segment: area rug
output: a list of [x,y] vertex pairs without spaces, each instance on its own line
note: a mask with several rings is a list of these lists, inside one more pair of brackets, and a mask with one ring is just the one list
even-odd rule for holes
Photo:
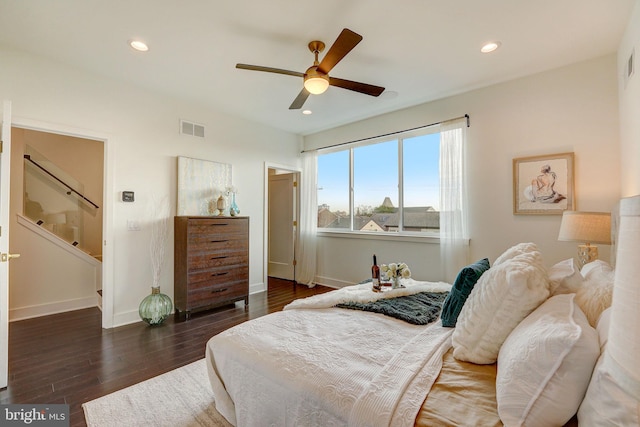
[[201,359],[188,365],[83,404],[87,427],[119,427],[123,426],[178,427],[206,426],[211,427],[230,427],[231,425],[216,411],[213,396],[206,369],[205,360]]

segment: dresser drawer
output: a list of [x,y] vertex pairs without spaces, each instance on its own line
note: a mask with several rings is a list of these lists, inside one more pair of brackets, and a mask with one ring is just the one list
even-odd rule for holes
[[189,273],[188,278],[188,288],[189,290],[201,288],[219,284],[240,281],[248,282],[248,265],[243,266],[221,267]]
[[188,249],[190,253],[202,251],[213,252],[230,252],[242,250],[247,251],[248,249],[248,242],[245,235],[239,235],[215,236],[190,236],[188,243],[189,244]]
[[190,219],[188,222],[189,235],[210,235],[233,234],[238,234],[243,235],[247,233],[248,229],[248,221],[244,219],[210,219]]
[[247,296],[248,289],[246,281],[228,284],[212,286],[198,289],[189,290],[187,294],[187,302],[190,308],[195,309],[208,306],[217,305],[218,301],[231,301],[235,299],[241,299]]
[[203,251],[190,254],[188,258],[188,272],[194,272],[195,270],[208,269],[218,267],[240,265],[248,265],[248,257],[246,251],[229,250],[231,251],[221,251],[217,252]]

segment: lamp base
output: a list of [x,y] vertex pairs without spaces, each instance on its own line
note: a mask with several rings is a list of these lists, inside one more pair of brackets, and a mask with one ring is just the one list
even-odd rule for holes
[[598,259],[598,247],[587,244],[583,245],[578,245],[578,259],[580,268],[582,268],[585,264],[589,263]]

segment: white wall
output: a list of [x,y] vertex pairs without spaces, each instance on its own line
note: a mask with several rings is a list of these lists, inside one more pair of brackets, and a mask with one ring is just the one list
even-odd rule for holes
[[[640,0],[637,0],[618,51],[619,94],[620,102],[621,155],[622,195],[624,197],[640,194],[640,70],[637,69],[640,65]],[[626,78],[627,62],[631,54],[635,49],[635,72],[630,78]]]
[[[113,238],[103,249],[104,257],[112,255],[114,268],[104,274],[112,284],[113,298],[113,326],[138,320],[137,308],[140,302],[150,291],[151,273],[149,253],[150,231],[147,221],[152,197],[168,196],[174,215],[176,203],[177,171],[176,155],[231,163],[233,167],[233,183],[239,190],[237,201],[243,215],[250,216],[250,285],[255,289],[263,288],[263,189],[264,161],[297,167],[301,139],[295,135],[243,120],[184,101],[169,98],[26,54],[0,48],[0,99],[12,100],[14,123],[35,123],[44,128],[71,129],[73,134],[106,140],[107,149],[107,177],[113,177],[104,184],[112,190],[104,196],[105,220]],[[173,230],[171,230],[166,262],[161,279],[161,290],[173,298]],[[179,118],[206,125],[206,137],[202,139],[178,134]],[[121,190],[135,190],[136,201],[131,203],[120,202]],[[141,231],[127,231],[127,220],[139,221]]]
[[[487,256],[492,261],[504,250],[517,242],[532,241],[539,245],[547,266],[576,255],[576,244],[557,240],[561,216],[512,215],[512,158],[566,152],[575,152],[576,209],[591,211],[611,211],[620,196],[620,167],[616,62],[615,55],[600,58],[417,106],[308,136],[304,140],[305,150],[414,127],[469,114],[471,126],[468,130],[468,148],[471,246],[470,262]],[[417,280],[442,280],[438,244],[420,243],[404,244],[379,240],[357,240],[322,236],[319,244],[317,273],[320,282],[345,283],[362,280],[370,274],[371,254],[376,253],[379,261],[400,260],[407,262]],[[601,259],[609,259],[609,246],[600,247]]]

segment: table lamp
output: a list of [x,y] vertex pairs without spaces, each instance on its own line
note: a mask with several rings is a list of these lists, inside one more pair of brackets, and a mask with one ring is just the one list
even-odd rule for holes
[[611,213],[595,212],[564,211],[558,238],[559,241],[571,241],[582,242],[583,244],[578,245],[578,259],[580,268],[586,264],[595,260],[598,258],[598,248],[591,243],[606,244],[611,245]]

